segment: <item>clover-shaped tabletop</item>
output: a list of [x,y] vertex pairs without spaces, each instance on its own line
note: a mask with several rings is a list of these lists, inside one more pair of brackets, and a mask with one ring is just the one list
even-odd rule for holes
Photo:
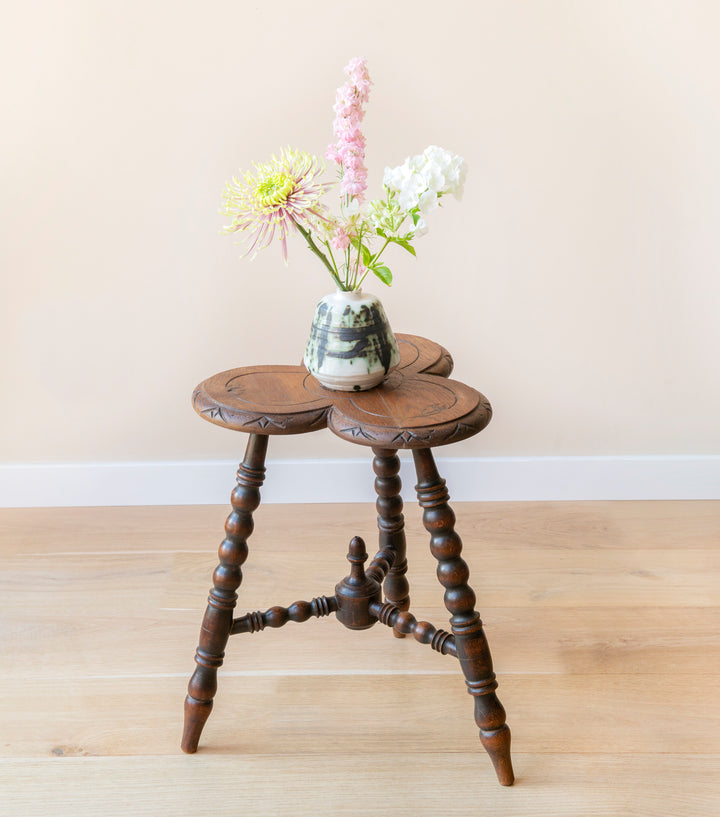
[[358,444],[393,449],[429,448],[466,439],[482,430],[490,420],[492,411],[488,400],[476,390],[460,382],[448,379],[453,367],[452,357],[441,345],[417,336],[398,334],[396,338],[400,349],[400,364],[382,384],[368,391],[344,392],[326,389],[301,365],[271,365],[240,368],[219,373],[202,382],[193,392],[193,406],[200,416],[216,425],[253,434],[300,434],[328,427],[337,436]]

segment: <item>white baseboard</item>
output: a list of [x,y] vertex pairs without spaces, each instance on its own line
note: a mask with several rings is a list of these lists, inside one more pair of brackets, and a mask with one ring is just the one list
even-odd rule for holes
[[[720,499],[720,456],[609,456],[605,457],[533,457],[437,458],[438,468],[447,481],[453,501],[692,500]],[[33,507],[205,504],[227,504],[238,463],[231,461],[190,461],[186,462],[135,462],[0,466],[0,507]],[[375,500],[370,450],[366,459],[269,460],[262,502],[281,503],[367,502]],[[415,480],[411,458],[403,453],[401,473],[406,501],[412,500]]]

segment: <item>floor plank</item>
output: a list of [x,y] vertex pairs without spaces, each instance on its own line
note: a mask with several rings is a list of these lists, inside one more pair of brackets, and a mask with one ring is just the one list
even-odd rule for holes
[[[667,674],[670,667],[681,667],[684,674],[720,670],[720,608],[572,608],[562,609],[494,608],[483,608],[483,617],[498,674],[594,674]],[[42,611],[30,617],[5,615],[0,633],[0,648],[5,656],[22,655],[22,661],[7,661],[1,672],[4,679],[35,680],[78,677],[102,663],[103,674],[121,677],[146,677],[158,672],[187,674],[191,671],[194,649],[202,616],[202,609],[129,612],[99,607],[82,622],[72,606]],[[258,671],[327,672],[363,669],[417,672],[452,672],[452,659],[438,654],[411,639],[397,640],[382,626],[350,635],[333,617],[256,634],[233,636],[227,650],[226,667],[236,671]],[[447,614],[434,608],[414,606],[417,617],[447,627]],[[113,650],[107,649],[110,636]]]
[[[28,817],[127,817],[155,817],[159,814],[188,817],[200,814],[237,813],[267,817],[315,817],[319,814],[347,815],[351,817],[391,814],[395,817],[462,817],[491,814],[495,817],[663,817],[708,817],[717,813],[720,791],[716,756],[659,755],[516,754],[517,781],[513,788],[498,787],[491,771],[474,753],[409,755],[384,749],[373,761],[359,763],[355,754],[313,754],[299,763],[294,755],[238,756],[218,754],[184,757],[62,758],[0,762],[0,776],[13,783],[4,799],[6,814]],[[42,795],[38,791],[38,781],[42,781]]]
[[[258,815],[387,813],[428,817],[491,813],[497,815],[711,815],[720,811],[720,502],[584,503],[457,503],[458,523],[513,735],[517,784],[511,791],[500,787],[482,750],[457,662],[409,639],[398,641],[382,626],[350,634],[333,618],[233,638],[228,648],[216,703],[196,756],[179,753],[182,703],[227,506],[0,510],[0,722],[0,815],[193,814],[231,808]],[[351,534],[364,535],[371,549],[376,533],[372,506],[260,506],[237,614],[330,592],[348,569],[344,554]],[[442,627],[448,621],[419,514],[406,509],[413,613]]]
[[[201,743],[213,751],[264,754],[278,751],[302,754],[344,750],[350,729],[356,754],[375,755],[378,741],[386,741],[405,753],[472,751],[479,748],[471,703],[460,673],[412,674],[356,670],[353,674],[239,674],[221,677],[216,704]],[[513,743],[519,751],[607,753],[619,748],[624,753],[709,753],[719,749],[720,702],[715,685],[718,675],[686,675],[673,672],[672,676],[614,676],[611,683],[596,675],[518,675],[501,677],[499,690],[513,733]],[[187,678],[162,675],[149,679],[109,677],[100,673],[75,680],[29,681],[21,686],[0,684],[0,697],[15,704],[5,719],[0,756],[50,756],[61,746],[66,754],[105,755],[149,754],[173,754],[179,741],[179,716]],[[52,700],[53,718],[34,702]],[[412,717],[397,717],[402,712],[413,712]]]

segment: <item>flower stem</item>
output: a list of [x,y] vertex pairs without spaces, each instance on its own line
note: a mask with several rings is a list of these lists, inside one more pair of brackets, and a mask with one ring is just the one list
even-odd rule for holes
[[363,244],[362,243],[364,235],[364,231],[361,225],[358,235],[358,240],[356,256],[354,269],[352,273],[353,277],[352,289],[354,290],[358,288],[357,278],[359,271],[359,267]]
[[305,239],[310,250],[320,259],[327,269],[338,287],[342,290],[346,290],[346,286],[344,286],[338,274],[328,260],[327,256],[318,248],[314,241],[310,232],[301,225],[296,222],[294,222],[298,230]]
[[339,273],[329,241],[325,240],[323,243],[327,248],[329,256],[329,259],[334,269],[337,276],[339,277]]
[[390,239],[386,239],[385,242],[381,248],[370,260],[370,265],[374,264],[378,260],[380,256],[384,251],[390,242]]

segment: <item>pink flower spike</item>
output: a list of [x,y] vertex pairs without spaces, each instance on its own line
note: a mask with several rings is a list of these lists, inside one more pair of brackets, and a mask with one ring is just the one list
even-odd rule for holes
[[333,124],[333,132],[337,139],[335,146],[329,148],[325,156],[340,165],[342,178],[340,190],[341,196],[354,196],[362,200],[366,189],[367,170],[364,165],[365,149],[365,139],[358,127],[365,114],[363,106],[368,101],[371,82],[364,57],[355,57],[349,61],[344,70],[350,79],[337,90],[335,104],[333,108],[336,114]]
[[327,150],[325,154],[325,158],[338,164],[341,164],[341,158],[336,146],[334,145],[330,145]]

